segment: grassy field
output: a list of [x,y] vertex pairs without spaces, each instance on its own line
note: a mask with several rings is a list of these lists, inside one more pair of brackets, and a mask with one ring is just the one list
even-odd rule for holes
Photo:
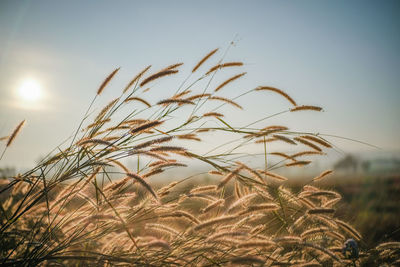
[[[156,82],[178,73],[182,63],[171,65],[150,74],[148,66],[132,79],[116,98],[99,110],[92,110],[97,100],[120,69],[115,69],[101,84],[78,129],[64,144],[50,153],[33,169],[2,180],[1,193],[0,264],[4,266],[28,266],[41,265],[64,266],[175,266],[222,266],[226,265],[255,266],[367,266],[399,263],[400,242],[392,242],[398,239],[395,200],[398,183],[397,177],[377,179],[363,177],[332,179],[332,171],[328,170],[315,177],[309,177],[307,185],[290,181],[275,171],[282,168],[299,168],[311,164],[310,156],[322,156],[334,146],[322,136],[304,131],[292,131],[286,126],[269,123],[268,119],[284,113],[319,112],[322,108],[297,102],[279,88],[262,85],[229,98],[224,93],[230,85],[245,75],[242,62],[224,62],[223,56],[214,65],[204,66],[218,53],[217,48],[201,59],[191,70],[191,74],[173,90],[172,96],[151,104],[147,97]],[[273,95],[284,98],[290,107],[241,127],[233,127],[224,115],[235,109],[246,111],[238,101],[246,94]],[[151,179],[172,168],[190,167],[193,162],[201,162],[209,167],[209,173],[213,178],[205,185],[201,175],[158,186]],[[195,152],[192,148],[221,133],[226,146],[224,151]],[[266,147],[278,142],[298,149],[291,154],[267,151]],[[5,138],[3,156],[22,128],[24,120]],[[122,163],[125,158],[136,159],[137,167],[129,168]],[[236,71],[228,77],[218,81],[217,73]],[[277,164],[271,164],[267,159],[271,156],[281,158]],[[259,159],[257,165],[253,160],[256,155]]]
[[[333,177],[328,179],[321,183],[321,188],[330,189],[338,192],[342,195],[342,199],[337,208],[337,215],[349,222],[362,233],[363,237],[361,245],[366,248],[372,248],[385,240],[400,241],[400,221],[399,217],[400,211],[400,206],[397,204],[400,203],[400,174],[376,174],[374,175],[348,175],[340,177]],[[301,182],[294,182],[289,185],[297,190],[300,190]]]

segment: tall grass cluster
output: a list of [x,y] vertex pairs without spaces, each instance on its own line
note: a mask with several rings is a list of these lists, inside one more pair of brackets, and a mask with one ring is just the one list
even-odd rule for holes
[[[283,90],[263,84],[230,98],[223,94],[237,81],[245,77],[243,62],[224,62],[224,55],[214,61],[220,51],[215,49],[194,64],[189,76],[172,90],[171,96],[152,103],[148,97],[163,81],[179,73],[182,63],[174,64],[153,72],[150,66],[146,67],[121,89],[121,95],[99,110],[95,109],[96,102],[113,79],[117,79],[119,68],[115,69],[100,86],[78,128],[62,145],[53,151],[31,170],[3,180],[0,189],[1,204],[0,219],[0,264],[6,266],[31,266],[38,265],[71,266],[75,265],[104,266],[123,265],[164,266],[212,266],[229,265],[272,266],[355,266],[367,264],[399,264],[400,242],[386,242],[373,249],[365,250],[360,246],[363,236],[348,223],[335,216],[337,203],[342,199],[337,192],[320,189],[317,183],[330,174],[328,170],[306,181],[301,191],[296,193],[283,185],[288,178],[278,173],[279,168],[300,168],[311,163],[314,156],[323,156],[333,145],[319,134],[292,131],[287,126],[268,123],[268,119],[284,113],[303,112],[321,112],[321,107],[298,103]],[[233,109],[246,110],[240,100],[246,94],[257,94],[261,97],[281,97],[287,100],[288,107],[281,112],[250,123],[242,127],[233,126],[225,115]],[[214,177],[209,184],[199,183],[192,188],[185,185],[188,180],[195,184],[197,177],[181,178],[158,189],[151,181],[170,169],[188,168],[196,162],[202,162],[211,168],[206,175]],[[225,152],[197,153],[190,145],[205,143],[217,133],[224,133],[235,138]],[[242,152],[253,146],[260,146],[262,162],[247,160],[253,156]],[[296,152],[289,154],[269,149],[274,142],[297,148]],[[24,121],[7,137],[3,138],[5,152],[17,136]],[[126,166],[125,159],[133,159],[138,163],[134,168]],[[226,80],[218,80],[219,73],[233,73]],[[264,123],[263,127],[255,128],[256,124]],[[270,162],[271,157],[280,161]]]

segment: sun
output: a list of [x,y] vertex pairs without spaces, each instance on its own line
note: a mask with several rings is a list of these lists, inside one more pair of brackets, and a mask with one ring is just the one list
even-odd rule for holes
[[39,100],[42,96],[42,92],[40,83],[37,80],[29,78],[31,79],[24,79],[18,89],[18,94],[21,99],[27,102],[35,102]]

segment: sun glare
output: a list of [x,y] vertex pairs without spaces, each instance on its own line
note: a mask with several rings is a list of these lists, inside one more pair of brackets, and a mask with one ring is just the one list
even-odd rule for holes
[[27,102],[34,102],[38,101],[41,97],[42,96],[41,87],[40,85],[36,80],[32,79],[28,79],[23,81],[18,89],[18,93],[22,100],[23,100]]

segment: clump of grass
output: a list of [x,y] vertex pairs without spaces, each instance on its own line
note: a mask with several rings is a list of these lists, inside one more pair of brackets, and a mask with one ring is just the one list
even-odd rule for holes
[[[294,193],[282,184],[290,178],[275,173],[274,169],[311,164],[311,160],[298,160],[299,157],[313,155],[323,156],[325,151],[333,146],[319,135],[296,133],[283,126],[275,125],[255,128],[232,126],[223,109],[242,108],[238,101],[242,95],[263,91],[272,91],[286,98],[295,107],[283,112],[307,110],[320,111],[319,107],[303,105],[299,106],[287,93],[274,87],[260,86],[231,99],[214,93],[225,87],[232,86],[245,72],[221,82],[216,81],[218,69],[231,67],[242,68],[243,62],[221,63],[223,58],[190,84],[182,83],[170,98],[162,99],[152,106],[144,96],[143,89],[154,81],[177,73],[182,63],[174,64],[144,78],[150,66],[146,67],[129,82],[120,95],[100,110],[97,116],[88,121],[95,101],[118,72],[118,67],[104,80],[74,135],[70,137],[71,144],[50,154],[31,170],[10,178],[0,191],[3,200],[0,204],[0,263],[7,266],[60,265],[154,265],[158,266],[181,265],[195,266],[210,265],[260,265],[337,266],[363,263],[363,259],[347,259],[339,249],[347,237],[362,241],[362,235],[349,224],[335,217],[335,205],[341,198],[338,193],[320,189],[313,185],[305,185],[300,192]],[[157,190],[151,180],[172,168],[182,168],[196,161],[206,163],[211,169],[208,173],[215,178],[210,184],[187,187],[184,183],[199,176],[181,178]],[[235,135],[234,145],[222,152],[195,152],[187,142],[206,142],[210,131]],[[367,262],[394,263],[399,254],[399,244],[394,242],[380,244],[375,251],[376,259],[369,257]],[[304,150],[291,155],[277,151],[267,151],[266,142],[281,141],[291,147],[299,144],[309,146],[313,151]],[[265,162],[250,164],[244,162],[247,154],[239,152],[252,143],[260,145]],[[193,68],[190,75],[194,75],[219,49],[215,49],[202,58]],[[6,148],[10,146],[23,125],[23,120],[7,138]],[[126,166],[122,161],[134,157],[138,165],[134,168]],[[270,156],[282,158],[278,164],[269,164],[267,160]],[[143,103],[132,109],[122,109],[132,101]],[[315,183],[332,172],[326,171],[310,181]],[[105,128],[105,123],[114,125]],[[220,105],[215,108],[216,99]]]

